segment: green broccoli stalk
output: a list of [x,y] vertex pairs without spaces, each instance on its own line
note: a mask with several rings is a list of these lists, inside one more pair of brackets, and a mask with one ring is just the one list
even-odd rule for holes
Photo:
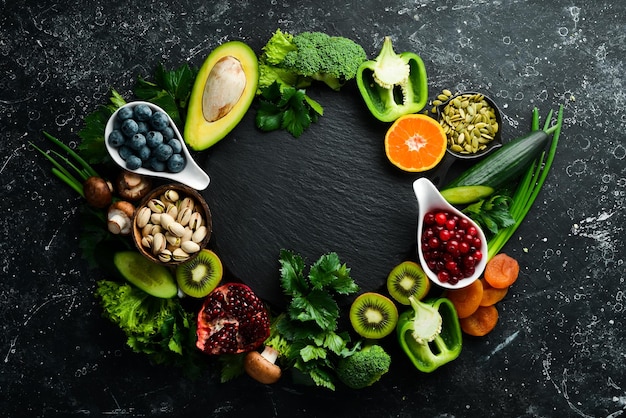
[[370,344],[365,346],[360,350],[355,352],[350,356],[341,358],[338,362],[336,369],[337,377],[347,386],[353,389],[361,389],[372,385],[380,379],[384,374],[388,372],[391,362],[391,357],[380,345]]

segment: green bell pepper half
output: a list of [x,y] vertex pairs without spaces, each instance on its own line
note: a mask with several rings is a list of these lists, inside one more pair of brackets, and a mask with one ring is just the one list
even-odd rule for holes
[[[393,122],[401,116],[419,112],[424,108],[428,100],[427,78],[425,66],[420,56],[412,52],[394,53],[390,37],[386,37],[380,53],[377,58],[363,62],[358,69],[356,77],[357,85],[365,103],[374,117],[384,122]],[[392,80],[393,76],[398,76],[398,80]]]
[[428,373],[432,372],[441,366],[452,361],[458,357],[462,348],[462,334],[460,324],[454,306],[450,300],[446,298],[428,299],[422,302],[431,306],[438,310],[442,318],[441,332],[429,343],[419,343],[413,336],[414,317],[415,311],[411,309],[402,313],[399,318],[396,330],[400,346],[418,370]]

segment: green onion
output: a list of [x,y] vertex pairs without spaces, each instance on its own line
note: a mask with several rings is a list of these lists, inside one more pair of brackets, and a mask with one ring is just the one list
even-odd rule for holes
[[52,173],[73,189],[84,198],[83,183],[90,177],[100,177],[98,173],[81,157],[74,151],[59,140],[48,133],[44,131],[43,133],[46,138],[65,151],[69,155],[67,157],[54,150],[50,151],[50,153],[46,152],[32,143],[29,144],[45,157],[53,164]]
[[[563,114],[563,107],[561,104],[557,117],[556,125],[549,127],[553,114],[551,110],[545,121],[543,130],[548,134],[553,134],[551,145],[546,156],[545,152],[534,161],[520,181],[513,195],[512,203],[509,209],[511,215],[515,221],[513,225],[499,230],[488,242],[488,250],[487,259],[490,259],[499,252],[513,235],[524,219],[530,210],[540,191],[546,179],[554,159],[562,126]],[[539,116],[537,108],[533,109],[532,127],[533,131],[539,129]]]

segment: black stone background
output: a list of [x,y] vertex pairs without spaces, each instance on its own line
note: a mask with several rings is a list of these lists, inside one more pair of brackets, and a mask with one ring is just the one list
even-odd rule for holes
[[[133,1],[84,2],[62,0],[55,2],[2,2],[0,21],[0,189],[2,206],[0,254],[2,285],[0,289],[0,416],[179,416],[540,417],[618,417],[626,412],[624,305],[624,240],[626,77],[623,57],[626,51],[626,3],[607,1],[442,0],[334,1]],[[498,327],[484,338],[465,338],[461,358],[432,374],[417,373],[390,339],[384,341],[393,357],[392,370],[376,386],[358,391],[316,389],[293,384],[288,378],[273,386],[262,386],[246,378],[220,385],[210,370],[198,381],[187,380],[175,369],[150,365],[146,359],[127,350],[121,332],[105,320],[93,295],[95,281],[108,275],[89,269],[79,254],[78,197],[50,174],[50,166],[27,143],[45,144],[40,133],[44,128],[75,147],[84,117],[106,101],[111,87],[128,97],[137,75],[149,77],[160,61],[171,69],[185,63],[198,67],[213,48],[228,40],[243,40],[258,52],[277,26],[291,32],[318,30],[355,39],[374,57],[385,35],[393,36],[397,51],[410,50],[421,55],[428,71],[430,98],[442,89],[482,91],[491,95],[504,113],[504,136],[509,139],[527,131],[533,106],[543,114],[563,103],[566,117],[558,154],[548,181],[528,217],[505,250],[521,262],[521,277],[500,306]],[[309,91],[327,109],[324,117],[298,140],[281,133],[262,134],[255,130],[252,111],[215,149],[195,155],[213,179],[205,195],[216,217],[214,246],[228,267],[267,299],[280,303],[271,280],[281,246],[300,251],[310,260],[327,251],[338,251],[365,291],[381,288],[385,273],[400,260],[411,256],[416,208],[410,184],[417,177],[391,170],[381,148],[386,127],[369,116],[353,84],[340,93],[319,87]]]

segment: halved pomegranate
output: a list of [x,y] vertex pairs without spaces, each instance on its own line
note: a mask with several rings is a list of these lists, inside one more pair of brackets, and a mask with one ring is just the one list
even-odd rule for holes
[[198,315],[197,334],[197,340],[196,344],[199,349],[208,354],[220,354],[249,352],[258,348],[270,335],[270,323],[267,311],[263,303],[248,286],[238,283],[227,283],[213,290],[206,298]]

